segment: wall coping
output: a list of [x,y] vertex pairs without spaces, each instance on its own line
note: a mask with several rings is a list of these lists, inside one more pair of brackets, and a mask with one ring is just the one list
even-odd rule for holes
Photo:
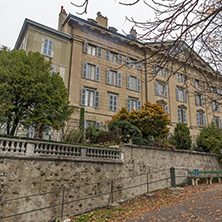
[[124,143],[123,145],[124,147],[133,148],[137,148],[146,149],[157,150],[166,152],[181,153],[187,154],[202,155],[206,155],[213,156],[217,157],[216,154],[203,152],[188,150],[181,150],[177,149],[173,150],[161,147],[147,146],[141,146],[132,144],[128,144]]

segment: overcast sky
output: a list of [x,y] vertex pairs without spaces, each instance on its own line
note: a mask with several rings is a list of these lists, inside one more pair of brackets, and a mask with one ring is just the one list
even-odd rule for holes
[[[138,21],[144,21],[150,19],[153,15],[152,11],[148,10],[148,9],[142,2],[137,4],[136,6],[123,6],[119,4],[119,0],[89,0],[88,13],[85,15],[78,15],[77,12],[82,12],[82,9],[77,8],[70,4],[71,1],[76,4],[80,3],[81,4],[83,0],[19,0],[10,0],[6,1],[0,0],[0,7],[1,11],[0,16],[0,45],[4,45],[10,47],[11,49],[14,48],[17,39],[25,18],[27,18],[50,27],[57,29],[58,20],[58,16],[60,12],[62,6],[64,6],[66,12],[80,17],[84,19],[91,18],[95,19],[98,11],[108,18],[108,26],[111,26],[117,28],[119,33],[123,33],[122,30],[124,30],[128,34],[133,25],[128,21],[126,21],[126,16],[131,17]],[[123,3],[126,0],[122,0]]]

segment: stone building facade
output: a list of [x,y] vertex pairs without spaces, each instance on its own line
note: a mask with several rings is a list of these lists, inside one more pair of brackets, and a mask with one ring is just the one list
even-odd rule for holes
[[[80,114],[80,108],[85,107],[85,117],[86,121],[96,121],[100,127],[124,106],[130,111],[133,109],[140,110],[142,105],[148,100],[153,103],[160,103],[165,109],[166,113],[169,113],[171,121],[170,130],[172,132],[178,122],[183,122],[189,127],[194,140],[202,127],[213,121],[220,128],[222,115],[220,111],[220,102],[219,97],[222,92],[220,88],[221,76],[215,73],[211,67],[199,56],[183,42],[176,45],[172,42],[156,43],[146,43],[138,41],[136,32],[133,28],[127,36],[119,34],[115,28],[108,26],[108,19],[98,12],[96,20],[92,19],[85,20],[70,14],[68,16],[62,6],[59,18],[58,27],[58,31],[26,19],[16,45],[16,49],[23,48],[26,50],[40,51],[46,58],[51,60],[64,79],[70,94],[69,99],[71,104],[76,108],[72,118],[78,122]],[[44,49],[44,39],[49,39],[53,41],[53,49],[54,53],[45,56]],[[171,55],[166,56],[167,50],[172,50]],[[61,72],[60,67],[65,67],[65,72]],[[26,27],[26,23],[31,25]],[[190,60],[186,60],[189,56]]]

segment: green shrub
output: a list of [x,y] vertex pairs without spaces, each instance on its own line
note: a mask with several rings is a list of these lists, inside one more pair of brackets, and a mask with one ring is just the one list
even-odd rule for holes
[[65,142],[74,143],[79,143],[81,142],[83,137],[84,137],[84,132],[83,132],[80,130],[72,129],[67,135],[65,139]]
[[114,120],[109,126],[109,130],[112,131],[120,129],[122,130],[122,141],[125,143],[129,143],[129,142],[132,138],[132,143],[139,145],[142,145],[143,140],[142,138],[142,134],[140,130],[138,128],[127,121],[122,121]]
[[189,150],[191,148],[192,142],[189,129],[186,125],[182,123],[178,123],[174,131],[174,135],[169,140],[169,142],[173,145],[178,149]]
[[217,154],[218,157],[222,158],[221,154],[222,144],[222,131],[216,127],[214,123],[213,122],[206,127],[204,127],[198,136],[196,140],[196,144],[198,149],[202,150],[205,152],[209,152]]

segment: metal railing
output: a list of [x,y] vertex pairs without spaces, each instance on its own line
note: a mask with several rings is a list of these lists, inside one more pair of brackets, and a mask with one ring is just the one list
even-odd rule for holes
[[[25,200],[33,198],[31,202],[35,202],[34,197],[40,198],[40,199],[47,195],[54,195],[55,203],[50,205],[24,211],[9,215],[1,215],[0,220],[5,219],[11,218],[47,209],[60,207],[60,214],[62,218],[64,215],[77,214],[89,211],[90,209],[88,205],[97,198],[101,198],[97,205],[93,209],[106,206],[108,203],[119,202],[156,190],[170,186],[174,186],[183,182],[186,186],[187,170],[188,169],[172,168],[169,169],[163,169],[121,178],[113,179],[115,180],[97,182],[88,184],[71,187],[38,194],[29,195],[21,197],[10,199],[4,200],[0,202],[2,209],[10,203],[12,206],[12,202],[17,201],[24,202]],[[88,200],[90,200],[90,203],[85,203],[86,207],[82,207],[82,211],[74,212],[70,210],[74,207],[69,205],[76,203],[80,206],[85,204],[83,203]],[[84,190],[90,191],[84,197]],[[57,210],[57,215],[53,216],[59,216],[59,210]],[[94,196],[89,194],[94,192]],[[77,198],[74,198],[74,194],[76,194]],[[65,209],[68,212],[64,213]]]

